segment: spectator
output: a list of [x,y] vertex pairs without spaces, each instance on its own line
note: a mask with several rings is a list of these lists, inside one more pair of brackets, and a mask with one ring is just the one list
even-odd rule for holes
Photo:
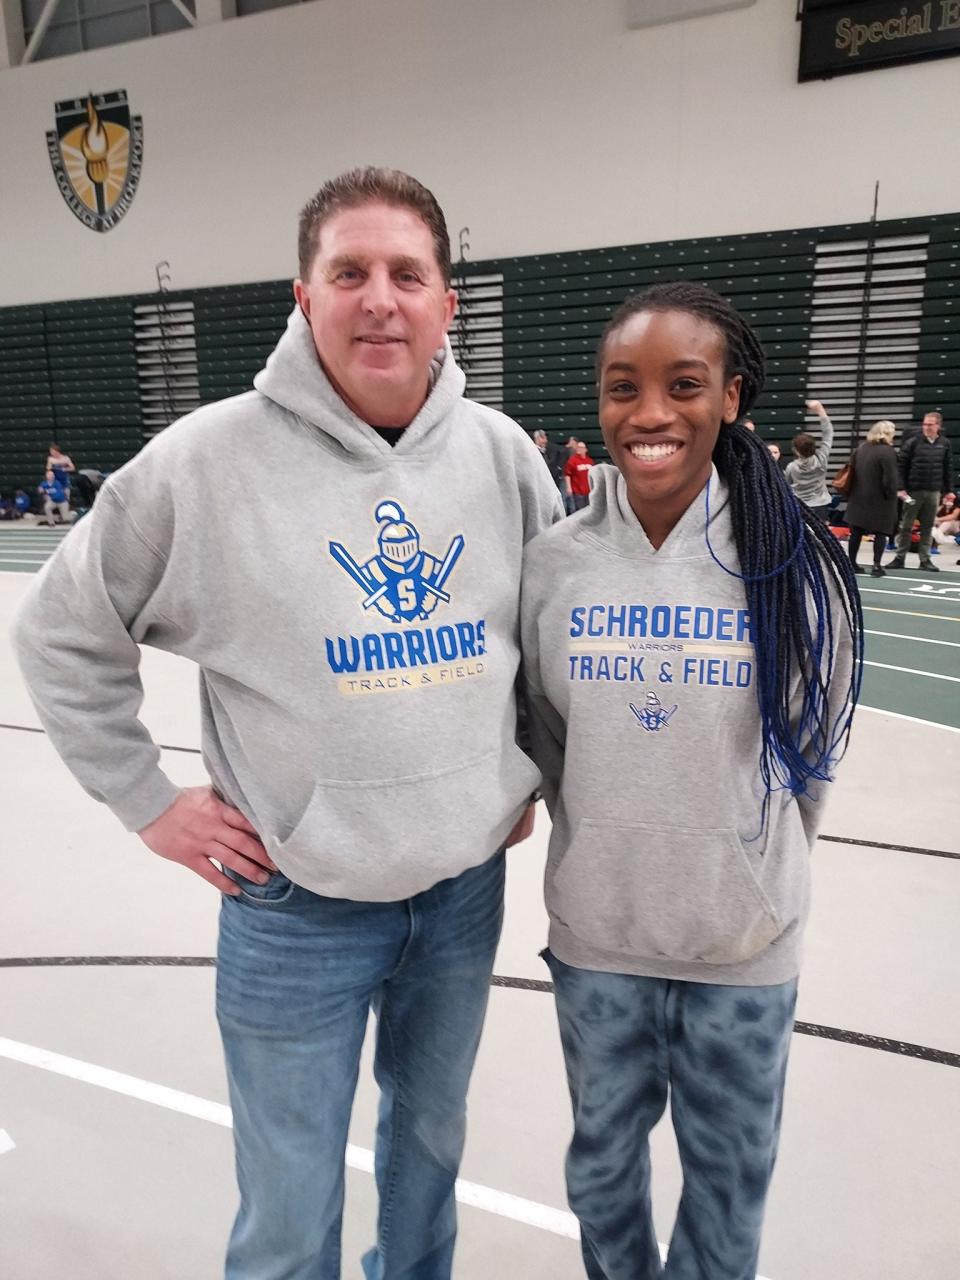
[[853,463],[853,479],[846,506],[846,519],[850,529],[848,553],[855,572],[864,572],[856,563],[861,541],[865,533],[873,533],[873,566],[870,576],[879,577],[887,572],[881,565],[887,534],[896,521],[898,479],[896,452],[892,445],[895,432],[895,424],[886,420],[875,423],[857,449]]
[[933,539],[939,544],[949,544],[960,531],[960,503],[955,495],[952,501],[942,503],[934,522],[932,533]]
[[822,403],[816,400],[806,401],[807,410],[820,418],[821,437],[819,443],[813,435],[805,432],[796,436],[791,444],[794,458],[785,469],[785,475],[797,497],[824,521],[828,521],[831,504],[831,496],[827,487],[827,469],[834,436],[833,425]]
[[22,517],[31,511],[32,503],[30,497],[23,489],[17,489],[14,496],[14,505]]
[[568,514],[581,510],[589,504],[589,473],[595,462],[589,457],[587,444],[580,440],[576,444],[576,450],[566,463],[563,470],[565,482],[565,496],[570,499],[570,509]]
[[756,426],[754,420],[749,416],[741,419],[739,425],[751,432],[756,432]]
[[65,488],[56,478],[53,468],[47,468],[45,479],[38,487],[38,491],[42,496],[44,504],[44,513],[47,522],[51,527],[55,526],[54,510],[57,510],[63,523],[69,523],[70,519],[69,498],[69,488]]
[[533,433],[533,440],[545,462],[555,483],[562,491],[563,471],[565,463],[563,446],[556,442],[550,441],[545,430],[539,429]]
[[64,453],[56,443],[50,443],[49,452],[46,464],[47,469],[52,470],[57,481],[66,492],[66,498],[69,503],[71,484],[71,477],[76,471],[74,464],[69,456]]
[[781,451],[779,445],[775,443],[769,443],[767,448],[774,460],[779,464],[781,457]]
[[956,495],[950,488],[953,469],[949,442],[941,434],[942,421],[938,413],[928,413],[924,418],[920,433],[911,437],[900,450],[899,461],[900,496],[905,503],[898,536],[896,554],[887,567],[905,568],[905,556],[910,549],[914,522],[919,521],[919,569],[937,573],[938,567],[930,558],[933,523],[941,501],[952,503]]
[[93,468],[86,468],[76,471],[76,486],[78,491],[80,504],[85,511],[92,507],[96,499],[96,495],[103,483],[104,475],[101,471]]
[[938,429],[942,429],[942,414],[938,409],[925,412],[921,425],[912,425],[905,428],[902,434],[900,442],[900,447],[901,451],[908,442],[922,433],[923,426],[929,423],[936,425]]

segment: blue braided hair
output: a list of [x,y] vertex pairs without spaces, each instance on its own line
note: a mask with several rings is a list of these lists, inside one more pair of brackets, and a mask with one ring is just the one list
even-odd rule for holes
[[[858,588],[851,564],[828,527],[795,496],[765,444],[743,426],[722,424],[713,453],[714,466],[728,488],[730,513],[740,570],[721,564],[710,544],[710,484],[705,493],[708,550],[722,570],[743,581],[756,655],[756,692],[762,727],[761,777],[765,787],[764,816],[771,792],[786,788],[795,796],[804,794],[813,780],[830,781],[835,764],[846,750],[862,680],[863,620]],[[725,378],[741,377],[739,415],[747,415],[764,385],[765,357],[756,334],[731,303],[707,287],[693,283],[658,284],[627,298],[612,316],[602,336],[598,356],[599,370],[607,338],[634,314],[652,311],[681,311],[703,319],[716,329],[725,343]],[[853,662],[835,721],[831,719],[828,697],[834,677],[839,626],[851,635]]]

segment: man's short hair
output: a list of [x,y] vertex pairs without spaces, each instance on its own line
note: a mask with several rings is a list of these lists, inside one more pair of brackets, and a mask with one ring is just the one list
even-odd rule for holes
[[814,454],[816,447],[816,439],[811,435],[807,433],[800,433],[792,440],[792,450],[797,457],[804,458],[810,457]]
[[451,272],[450,242],[444,215],[434,195],[416,179],[401,171],[387,168],[367,167],[352,170],[326,182],[304,207],[300,213],[298,246],[300,279],[308,279],[318,245],[319,233],[324,223],[338,212],[372,203],[381,203],[407,209],[419,216],[431,232],[436,259],[446,287],[450,286]]
[[942,426],[943,416],[939,410],[928,410],[923,415],[924,420],[929,417],[935,418],[940,426]]

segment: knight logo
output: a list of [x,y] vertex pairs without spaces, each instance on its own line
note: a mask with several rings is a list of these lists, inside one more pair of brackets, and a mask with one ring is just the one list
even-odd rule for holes
[[648,732],[657,732],[667,726],[677,710],[677,703],[668,710],[663,706],[655,692],[651,691],[647,693],[644,707],[641,709],[631,702],[630,709],[636,717],[641,726]]
[[419,531],[408,519],[402,507],[392,499],[377,505],[374,517],[379,524],[377,553],[360,564],[341,543],[330,541],[329,548],[331,556],[364,594],[362,605],[365,610],[374,609],[396,624],[429,618],[439,603],[449,604],[451,596],[443,589],[463,551],[464,540],[461,534],[454,536],[442,560],[421,549]]
[[132,204],[141,174],[143,154],[143,130],[141,117],[130,116],[126,90],[119,90],[56,103],[55,108],[56,128],[46,134],[48,153],[59,189],[68,207],[85,226],[94,231],[107,232],[116,226]]

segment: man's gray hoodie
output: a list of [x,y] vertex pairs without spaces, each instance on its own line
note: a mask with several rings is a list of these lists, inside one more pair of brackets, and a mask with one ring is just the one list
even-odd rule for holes
[[[757,703],[753,623],[747,613],[743,583],[717,566],[706,543],[705,493],[694,501],[659,550],[654,551],[627,499],[625,483],[616,468],[598,465],[593,472],[590,505],[583,513],[541,534],[525,551],[522,629],[534,748],[553,821],[546,878],[551,950],[562,962],[581,968],[730,985],[767,985],[796,976],[809,897],[809,862],[827,786],[819,783],[798,800],[782,789],[771,794],[765,825],[760,771],[761,725]],[[711,481],[710,543],[721,564],[740,572],[725,488],[714,471]],[[838,657],[830,709],[835,716],[851,666],[848,637]],[[799,714],[799,676],[793,700]]]
[[34,583],[15,622],[15,641],[26,681],[51,741],[87,792],[109,805],[129,830],[142,830],[172,803],[179,791],[159,768],[159,751],[137,717],[142,699],[138,643],[186,656],[200,667],[203,756],[214,786],[251,821],[278,867],[298,884],[326,895],[373,901],[404,899],[485,860],[499,848],[540,779],[537,769],[515,744],[515,680],[519,661],[518,598],[523,544],[560,516],[558,494],[536,448],[514,421],[463,398],[464,377],[448,348],[438,356],[428,400],[394,448],[351,412],[327,381],[302,314],[297,310],[251,392],[200,409],[162,433],[105,483],[93,512],[75,528]]

